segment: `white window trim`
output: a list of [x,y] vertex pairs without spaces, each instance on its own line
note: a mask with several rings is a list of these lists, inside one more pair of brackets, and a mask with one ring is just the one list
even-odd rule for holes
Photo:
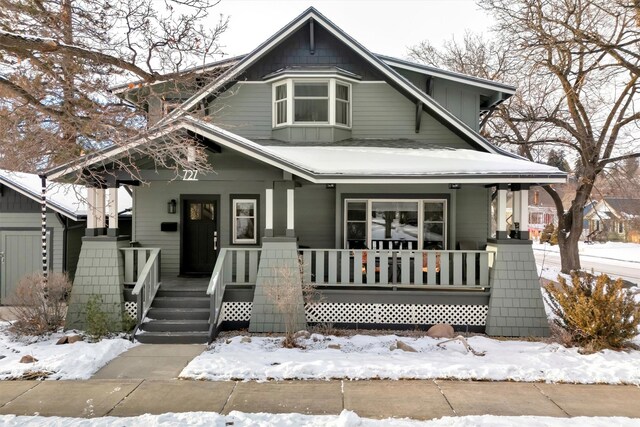
[[[257,244],[257,199],[233,199],[232,206],[233,211],[232,212],[233,219],[232,223],[233,231],[233,238],[232,244]],[[253,232],[254,239],[239,239],[237,236],[237,220],[240,218],[253,218],[253,225],[254,233]],[[252,216],[237,216],[237,205],[241,203],[252,203],[254,215]]]
[[444,250],[448,250],[449,245],[448,240],[448,229],[449,225],[448,210],[448,200],[445,198],[422,198],[418,199],[388,198],[349,198],[344,200],[343,213],[343,248],[347,249],[347,241],[348,203],[354,202],[357,203],[367,202],[366,217],[366,246],[371,249],[372,233],[372,204],[375,202],[416,202],[418,205],[418,250],[423,250],[424,242],[424,204],[427,203],[439,202],[443,204],[443,220],[444,246]]
[[[311,126],[326,127],[330,126],[347,129],[351,129],[352,125],[353,87],[351,83],[339,78],[298,78],[292,78],[280,79],[272,83],[272,125],[273,129],[287,127],[307,127]],[[328,122],[294,122],[294,83],[328,83]],[[341,124],[336,122],[336,110],[335,106],[336,102],[336,82],[348,87],[349,93],[349,99],[348,104],[349,108],[348,115],[348,125]],[[287,95],[286,99],[287,109],[287,121],[277,124],[276,97],[276,87],[287,84]]]
[[[291,88],[287,81],[283,83],[273,84],[272,87],[272,117],[273,127],[282,126],[286,125],[289,119],[290,115],[289,107],[291,103],[289,97],[290,92]],[[277,124],[277,103],[285,103],[286,107],[286,115],[287,119],[283,123]],[[277,88],[281,86],[286,86],[286,90],[287,96],[281,100],[277,100],[276,97]]]
[[[293,113],[295,114],[295,105],[296,99],[305,100],[326,100],[327,104],[327,109],[328,121],[311,121],[307,122],[303,121],[296,121],[294,116],[291,117],[291,123],[295,125],[301,125],[305,126],[316,125],[331,125],[332,117],[335,122],[334,112],[332,112],[331,100],[335,98],[335,83],[326,80],[306,79],[293,79],[292,86],[293,91],[291,95]],[[303,96],[295,97],[295,85],[298,84],[327,84],[327,97],[311,97]]]

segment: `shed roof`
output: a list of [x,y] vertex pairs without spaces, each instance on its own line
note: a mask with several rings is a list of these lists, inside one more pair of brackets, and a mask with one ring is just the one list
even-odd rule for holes
[[[87,213],[86,188],[79,185],[48,182],[46,194],[48,207],[57,212],[71,219],[76,221],[85,217]],[[0,169],[0,183],[29,198],[37,202],[41,201],[41,177],[35,174],[11,171]],[[121,187],[118,192],[118,203],[120,212],[129,211],[132,206],[131,196]]]

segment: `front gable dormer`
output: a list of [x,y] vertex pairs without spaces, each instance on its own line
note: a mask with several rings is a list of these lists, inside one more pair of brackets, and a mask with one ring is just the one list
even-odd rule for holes
[[[489,144],[477,131],[476,114],[480,114],[481,96],[466,97],[459,102],[467,104],[472,99],[474,106],[464,111],[450,110],[424,88],[420,88],[383,57],[372,53],[344,32],[314,8],[309,8],[204,88],[159,122],[159,127],[185,113],[204,106],[206,110],[221,114],[210,118],[221,127],[250,138],[275,139],[287,142],[335,142],[350,138],[415,140],[447,147],[466,148],[492,153],[502,151]],[[317,88],[318,92],[300,96],[296,108],[296,77],[285,77],[287,81],[275,86],[265,81],[265,76],[295,67],[331,67],[361,76],[361,81],[350,82],[349,98],[349,117],[337,117],[336,112],[340,107],[336,98],[337,86],[340,76],[330,77],[317,83],[326,84],[326,90]],[[307,111],[305,116],[299,109],[297,121],[295,109],[304,104],[308,106],[326,104],[326,111]],[[225,101],[240,104],[239,115],[223,109]],[[222,99],[221,106],[215,103],[234,87],[236,100]],[[301,81],[300,86],[302,93],[305,81]]]

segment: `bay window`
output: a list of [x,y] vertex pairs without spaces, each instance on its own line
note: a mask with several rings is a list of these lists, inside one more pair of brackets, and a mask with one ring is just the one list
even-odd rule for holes
[[333,78],[317,79],[319,78],[307,79],[290,78],[273,83],[273,127],[292,125],[325,125],[351,127],[351,84]]

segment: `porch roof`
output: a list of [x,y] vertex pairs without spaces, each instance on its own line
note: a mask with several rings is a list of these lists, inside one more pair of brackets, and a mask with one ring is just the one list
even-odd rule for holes
[[[293,174],[314,183],[438,183],[473,183],[484,184],[513,183],[545,184],[566,182],[567,174],[554,167],[532,162],[511,153],[489,153],[466,149],[449,148],[433,142],[425,142],[402,139],[353,139],[332,143],[285,143],[274,140],[250,140],[219,127],[207,121],[191,116],[183,116],[155,131],[153,138],[162,138],[170,133],[187,130],[203,136],[217,144]],[[49,178],[57,179],[82,167],[88,167],[122,155],[137,146],[146,142],[146,137],[132,142],[126,147],[113,147],[96,154],[82,164],[64,165],[49,171]]]
[[479,152],[474,150],[450,148],[431,143],[401,139],[354,139],[333,143],[294,144],[273,140],[258,140],[252,141],[222,129],[210,123],[190,117],[182,117],[183,126],[220,144],[317,183],[386,183],[390,181],[408,183],[439,183],[444,182],[467,183],[560,183],[566,181],[566,174],[554,167],[536,163],[520,158],[494,153]]

